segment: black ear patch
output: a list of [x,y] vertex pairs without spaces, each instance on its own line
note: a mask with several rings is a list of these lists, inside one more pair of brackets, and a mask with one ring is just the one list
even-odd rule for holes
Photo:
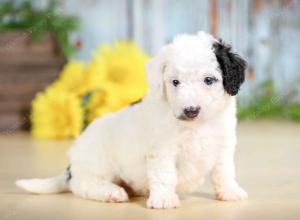
[[215,52],[215,54],[221,70],[222,72],[223,81],[223,85],[225,90],[229,95],[233,96],[237,94],[242,83],[244,82],[245,78],[245,72],[247,64],[245,60],[243,60],[240,56],[236,54],[231,51],[231,47],[230,45],[226,45],[222,40],[218,40],[220,41],[213,44],[214,54]]

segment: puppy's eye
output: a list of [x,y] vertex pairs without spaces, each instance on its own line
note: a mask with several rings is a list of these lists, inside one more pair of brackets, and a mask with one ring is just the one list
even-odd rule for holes
[[177,87],[180,83],[181,82],[177,80],[173,80],[172,82],[175,87]]
[[216,82],[218,81],[218,79],[214,77],[205,77],[204,82],[206,85],[211,85]]

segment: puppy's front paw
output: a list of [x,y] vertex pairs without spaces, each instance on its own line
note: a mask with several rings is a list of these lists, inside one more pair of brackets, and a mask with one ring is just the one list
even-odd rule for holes
[[224,187],[217,190],[216,193],[216,198],[217,200],[226,201],[235,201],[246,200],[248,197],[248,195],[241,187],[237,186],[227,186],[229,187]]
[[119,203],[128,201],[128,196],[124,189],[120,187],[115,187],[114,189],[110,189],[112,190],[106,192],[104,201],[106,202],[113,203]]
[[180,206],[180,202],[178,197],[177,194],[173,193],[165,193],[161,194],[155,193],[151,193],[149,198],[147,201],[147,206],[148,208],[161,209],[176,208]]

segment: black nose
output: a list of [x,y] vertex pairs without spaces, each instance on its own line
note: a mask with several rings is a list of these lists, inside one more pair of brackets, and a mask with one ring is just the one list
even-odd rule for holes
[[198,116],[200,109],[200,107],[195,107],[191,106],[189,107],[184,109],[184,113],[186,116],[187,117],[192,119]]

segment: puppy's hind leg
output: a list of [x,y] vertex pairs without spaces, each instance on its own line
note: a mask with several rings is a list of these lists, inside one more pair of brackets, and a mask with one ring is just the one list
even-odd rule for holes
[[121,187],[115,184],[109,179],[97,176],[84,174],[86,175],[77,175],[75,174],[72,178],[70,182],[70,188],[73,193],[73,194],[86,199],[94,200],[102,202],[124,202],[128,201],[128,196],[125,190]]

